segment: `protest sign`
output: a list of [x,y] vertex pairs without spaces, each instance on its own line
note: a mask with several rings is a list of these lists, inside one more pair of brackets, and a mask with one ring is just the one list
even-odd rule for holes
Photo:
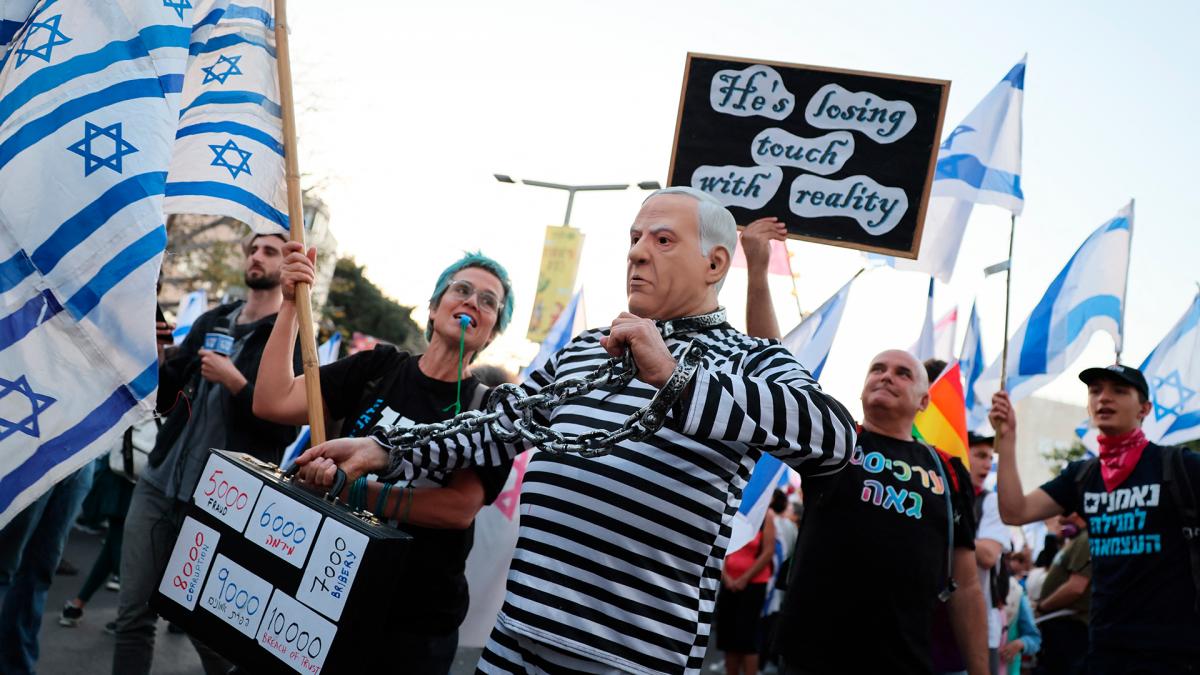
[[688,53],[669,177],[669,185],[690,185],[711,194],[728,206],[741,226],[759,217],[774,216],[786,223],[791,237],[915,259],[917,255],[949,87],[947,81]]

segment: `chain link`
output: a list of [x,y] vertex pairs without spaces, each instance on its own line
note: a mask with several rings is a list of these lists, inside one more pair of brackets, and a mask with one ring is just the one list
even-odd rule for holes
[[[487,426],[496,440],[505,443],[524,441],[545,451],[557,454],[572,453],[585,457],[595,457],[607,454],[620,443],[627,440],[644,440],[658,431],[666,421],[666,412],[680,396],[697,369],[705,348],[695,341],[686,349],[673,375],[649,404],[628,417],[619,429],[609,432],[597,430],[578,434],[565,434],[538,423],[534,418],[536,410],[548,411],[601,388],[624,389],[634,378],[638,370],[630,352],[621,357],[610,359],[590,374],[556,381],[536,393],[527,394],[516,384],[502,384],[492,389],[483,410],[465,411],[446,421],[393,430],[386,432],[388,444],[397,449],[422,447],[453,436],[469,434]],[[506,417],[512,427],[507,429],[501,420]],[[506,415],[505,404],[515,414]]]

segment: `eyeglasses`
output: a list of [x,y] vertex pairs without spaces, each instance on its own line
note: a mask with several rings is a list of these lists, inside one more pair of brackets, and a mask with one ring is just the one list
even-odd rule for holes
[[479,290],[470,282],[466,280],[457,280],[450,283],[446,292],[454,299],[460,302],[465,301],[475,295],[478,305],[484,310],[494,314],[498,313],[501,302],[499,297],[493,292],[486,290]]

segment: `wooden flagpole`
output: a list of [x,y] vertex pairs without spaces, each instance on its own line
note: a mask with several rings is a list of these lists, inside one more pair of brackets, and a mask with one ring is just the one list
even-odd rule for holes
[[[297,140],[286,14],[286,0],[274,0],[276,48],[280,101],[285,152],[285,169],[290,239],[304,244],[303,206],[297,152]],[[325,442],[324,416],[319,377],[319,365],[310,298],[309,284],[298,284],[295,291],[295,302],[299,326],[299,335],[306,388],[311,444],[315,445]]]
[[1006,392],[1007,374],[1007,365],[1009,341],[1009,330],[1011,287],[1011,276],[1014,238],[1015,238],[1015,214],[1011,214],[1010,224],[1010,236],[1008,258],[1008,263],[1006,271],[1006,288],[1004,322],[1004,335],[1002,352],[1000,389]]

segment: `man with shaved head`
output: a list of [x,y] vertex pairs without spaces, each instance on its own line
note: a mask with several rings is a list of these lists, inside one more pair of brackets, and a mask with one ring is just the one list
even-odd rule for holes
[[[915,415],[928,406],[930,375],[923,364],[906,351],[890,350],[872,359],[862,391],[863,423],[848,469],[837,474],[804,477],[805,509],[776,634],[776,646],[790,675],[837,673],[933,673],[930,630],[936,602],[946,602],[951,628],[969,674],[988,673],[987,626],[985,604],[976,570],[974,500],[971,480],[963,463],[917,441],[912,434]],[[764,218],[747,225],[741,238],[748,269],[747,327],[752,336],[779,339],[780,333],[767,287],[770,241],[786,239],[786,225],[774,218]]]
[[973,553],[975,533],[971,479],[962,463],[916,440],[912,434],[914,417],[929,404],[929,380],[924,366],[908,352],[890,350],[872,359],[862,391],[863,423],[848,469],[838,474],[805,477],[806,508],[794,556],[788,590],[780,614],[777,646],[785,661],[787,673],[810,674],[853,672],[932,673],[930,629],[935,602],[947,601],[952,627],[971,675],[988,673],[986,616]]

